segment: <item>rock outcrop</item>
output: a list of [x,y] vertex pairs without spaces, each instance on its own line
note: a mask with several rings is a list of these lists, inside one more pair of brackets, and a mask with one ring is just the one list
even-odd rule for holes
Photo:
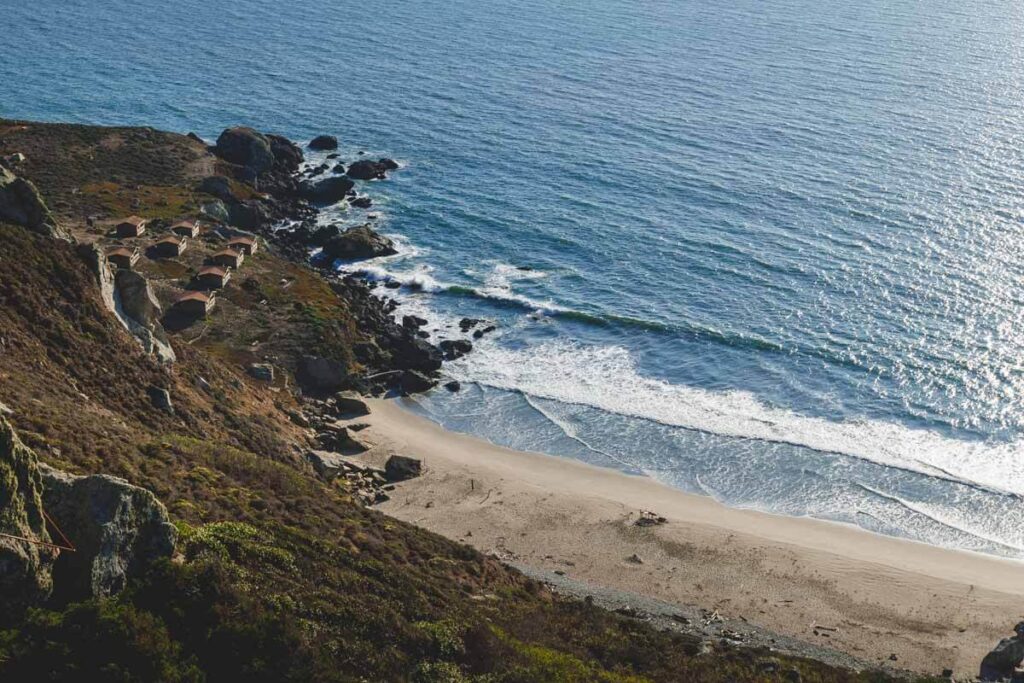
[[42,482],[35,454],[20,441],[10,423],[0,414],[0,533],[5,535],[0,537],[0,602],[6,611],[16,612],[48,598],[52,588],[52,568],[57,553],[51,548],[19,539],[30,539],[46,543],[50,542],[43,515]]
[[352,228],[330,239],[324,246],[324,253],[331,258],[347,260],[358,260],[390,255],[398,253],[390,239],[379,234],[368,225],[364,225]]
[[296,378],[303,390],[315,393],[335,393],[347,385],[349,380],[349,375],[344,364],[340,362],[319,356],[307,355],[300,358],[296,374]]
[[271,146],[271,139],[251,128],[241,126],[226,129],[221,133],[213,150],[216,155],[227,161],[246,168],[256,175],[268,171],[273,167],[275,159]]
[[165,330],[159,320],[161,312],[159,303],[153,294],[146,279],[135,271],[118,270],[116,277],[109,266],[105,253],[97,245],[80,245],[77,253],[86,263],[96,279],[104,305],[139,342],[145,352],[153,356],[161,363],[172,363],[177,360]]
[[176,362],[176,356],[169,339],[160,321],[162,310],[145,277],[134,271],[121,269],[116,272],[114,292],[115,311],[121,321],[140,343],[146,353],[152,355],[160,362],[166,364]]
[[12,222],[35,232],[52,237],[71,241],[70,235],[60,227],[33,183],[16,175],[4,166],[0,165],[0,219]]
[[40,464],[43,487],[43,505],[75,546],[77,552],[61,554],[53,568],[54,596],[61,600],[72,600],[90,597],[106,597],[120,592],[133,577],[138,576],[153,560],[172,556],[178,531],[170,522],[164,505],[150,492],[118,478],[104,475],[76,476]]

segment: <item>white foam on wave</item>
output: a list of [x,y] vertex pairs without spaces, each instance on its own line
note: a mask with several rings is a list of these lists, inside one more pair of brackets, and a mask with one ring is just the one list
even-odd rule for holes
[[467,357],[448,366],[455,378],[562,402],[589,406],[611,413],[645,419],[668,425],[725,436],[796,445],[822,452],[842,454],[935,477],[983,486],[992,490],[1024,495],[1024,449],[1020,443],[994,444],[956,440],[931,431],[878,421],[832,421],[766,405],[751,393],[739,391],[719,392],[673,384],[642,376],[629,352],[623,347],[589,347],[561,339],[522,349],[511,349],[495,344],[482,345]]

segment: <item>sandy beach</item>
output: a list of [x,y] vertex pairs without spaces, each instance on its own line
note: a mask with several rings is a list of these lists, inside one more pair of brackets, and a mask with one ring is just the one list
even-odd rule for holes
[[[400,485],[380,510],[516,564],[561,574],[585,584],[631,592],[675,604],[695,606],[882,665],[935,674],[948,667],[961,675],[974,673],[982,656],[1024,616],[1024,564],[979,554],[955,551],[874,534],[850,526],[804,518],[794,518],[726,507],[711,499],[674,490],[655,481],[552,456],[505,449],[476,438],[448,431],[390,401],[373,401],[365,435],[374,446],[363,458],[370,463],[397,452],[423,459],[426,475]],[[665,524],[643,527],[634,524],[644,510],[666,518]]]

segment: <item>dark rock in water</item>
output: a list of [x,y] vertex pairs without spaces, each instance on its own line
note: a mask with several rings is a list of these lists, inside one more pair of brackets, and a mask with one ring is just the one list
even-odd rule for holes
[[305,182],[301,184],[301,195],[309,201],[324,204],[335,203],[344,199],[354,186],[353,181],[344,175],[326,178],[315,183]]
[[459,392],[461,389],[461,383],[457,381],[454,380],[447,382],[444,386],[447,390],[453,393]]
[[405,315],[402,319],[402,326],[406,329],[414,330],[427,324],[428,320],[412,315]]
[[[20,538],[27,538],[47,543],[51,542],[43,517],[42,484],[37,457],[34,452],[23,444],[6,418],[0,415],[0,532]],[[52,589],[52,570],[57,554],[46,547],[3,536],[0,540],[0,600],[6,613],[12,614],[39,603],[49,597]]]
[[216,155],[227,161],[244,167],[257,174],[263,173],[270,170],[274,166],[275,159],[269,138],[251,128],[245,127],[235,127],[224,130],[219,137],[213,150]]
[[225,202],[231,203],[237,201],[230,184],[230,180],[224,176],[208,176],[201,181],[197,188],[198,191],[211,195]]
[[398,168],[397,164],[393,161],[389,159],[382,159],[378,161],[374,161],[366,159],[361,159],[352,163],[349,167],[347,171],[348,176],[360,180],[385,179],[387,171]]
[[342,174],[346,173],[346,167],[344,163],[337,163],[332,170],[333,173]]
[[173,413],[174,409],[170,394],[168,390],[157,386],[151,386],[146,390],[153,406],[158,409],[168,413]]
[[297,380],[304,390],[316,393],[334,393],[348,384],[349,376],[346,367],[340,362],[319,356],[305,355],[300,358],[296,375]]
[[474,339],[478,339],[482,338],[486,334],[492,332],[497,329],[495,325],[490,325],[484,328],[475,330],[473,334]]
[[270,143],[272,153],[277,164],[284,170],[288,172],[295,172],[304,160],[303,154],[300,147],[286,138],[281,136],[268,134],[267,137]]
[[392,359],[395,366],[402,369],[416,370],[427,373],[433,373],[440,369],[442,361],[442,355],[438,348],[423,340],[415,337],[410,338],[403,337],[392,340]]
[[312,227],[305,225],[295,229],[289,236],[290,240],[306,246],[315,247],[322,247],[332,238],[340,234],[340,228],[336,225],[332,225]]
[[408,393],[418,393],[426,391],[432,388],[436,385],[435,381],[420,372],[413,370],[407,370],[402,373],[401,380],[401,385],[403,390]]
[[367,196],[359,196],[350,200],[350,204],[355,207],[360,208],[370,208],[372,205],[372,199]]
[[335,397],[335,405],[338,415],[350,418],[365,416],[370,414],[370,410],[362,396],[355,392],[351,391],[346,391],[337,394]]
[[4,167],[0,165],[0,218],[22,226],[38,233],[70,241],[70,235],[60,227],[33,183],[18,176]]
[[332,258],[348,260],[358,260],[390,255],[398,253],[391,240],[379,234],[368,225],[352,228],[329,240],[324,246],[324,253]]
[[402,286],[400,281],[394,280],[389,280],[384,283],[384,287],[390,289],[398,289]]
[[319,151],[334,150],[338,148],[338,141],[336,137],[331,135],[319,135],[312,140],[308,145],[310,149]]
[[422,330],[418,330],[417,332],[416,330],[416,335],[421,338],[426,339],[430,337],[430,333],[428,331]]
[[485,322],[483,319],[467,318],[462,319],[459,323],[459,327],[462,332],[465,333],[476,326]]
[[106,475],[76,476],[42,465],[40,469],[44,486],[43,501],[47,510],[75,546],[76,552],[62,553],[55,564],[53,574],[56,599],[63,600],[106,597],[119,593],[132,578],[142,575],[147,566],[155,560],[170,557],[174,551],[178,530],[170,523],[165,506],[150,492],[121,479]]
[[403,481],[420,476],[422,473],[422,464],[420,460],[400,455],[392,455],[385,464],[385,476],[389,482],[396,482]]
[[443,340],[438,345],[442,352],[445,360],[454,360],[459,358],[470,352],[473,347],[472,343],[467,340]]
[[340,153],[331,153],[326,156],[327,159],[332,160],[336,159],[340,157]]

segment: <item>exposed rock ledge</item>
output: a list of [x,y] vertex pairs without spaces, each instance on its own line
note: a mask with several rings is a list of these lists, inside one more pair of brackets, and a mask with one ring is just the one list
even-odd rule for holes
[[72,241],[70,235],[60,227],[33,183],[16,175],[0,163],[0,219],[4,219],[46,236]]
[[[109,596],[120,591],[153,560],[171,556],[174,550],[177,532],[169,521],[166,509],[152,493],[118,478],[103,475],[75,476],[39,463],[35,453],[21,442],[9,422],[0,414],[0,534],[0,598],[0,604],[11,611],[42,603],[52,595],[59,602]],[[50,545],[64,542],[47,532],[44,508],[76,550],[58,551]]]
[[148,282],[143,276],[132,271],[119,270],[116,276],[111,273],[106,256],[97,245],[80,245],[79,253],[89,266],[97,280],[104,305],[139,342],[145,352],[164,364],[176,362],[176,356],[165,330],[159,320],[161,313],[160,305],[150,289]]

